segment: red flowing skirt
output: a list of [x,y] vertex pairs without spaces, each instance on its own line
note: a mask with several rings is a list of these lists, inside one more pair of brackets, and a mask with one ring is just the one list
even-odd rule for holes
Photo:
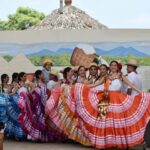
[[109,91],[110,99],[107,113],[105,119],[101,119],[99,116],[100,113],[98,109],[99,98],[98,98],[100,94],[103,94],[103,92],[96,93],[86,86],[82,84],[76,84],[76,85],[68,88],[68,87],[59,88],[53,91],[52,95],[48,101],[46,106],[48,115],[57,126],[62,131],[70,138],[85,145],[89,145],[98,148],[109,148],[113,147],[118,148],[125,148],[134,146],[143,142],[143,137],[147,123],[150,118],[150,94],[146,93],[142,93],[134,97],[128,96],[130,95],[123,94],[117,91]]

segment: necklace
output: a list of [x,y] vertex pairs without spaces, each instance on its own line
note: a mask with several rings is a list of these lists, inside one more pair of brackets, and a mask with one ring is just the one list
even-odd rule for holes
[[86,78],[84,77],[79,77],[78,81],[79,83],[83,83]]

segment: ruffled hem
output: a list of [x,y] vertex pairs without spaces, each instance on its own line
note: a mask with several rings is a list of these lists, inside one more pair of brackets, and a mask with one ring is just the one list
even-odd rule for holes
[[98,100],[99,95],[91,91],[90,88],[81,84],[77,84],[74,89],[75,99],[77,107],[77,113],[79,117],[79,121],[82,126],[82,130],[89,139],[94,147],[99,148],[111,148],[109,147],[125,148],[134,146],[143,142],[143,137],[145,129],[147,123],[150,118],[150,110],[148,109],[150,106],[150,94],[142,93],[135,97],[132,97],[125,94],[119,93],[121,92],[110,91],[109,94],[110,99],[107,113],[105,119],[101,119],[99,116],[100,113],[98,109],[99,98]]
[[5,130],[6,135],[10,137],[23,138],[25,137],[25,134],[22,128],[20,122],[19,124],[18,119],[20,112],[20,111],[18,107],[18,98],[19,98],[18,94],[11,95],[5,94],[4,93],[4,97],[6,98],[7,107],[6,105],[7,118]]
[[110,91],[110,99],[107,113],[105,119],[101,119],[99,114],[100,114],[98,107],[99,100],[99,96],[103,92],[96,93],[88,87],[81,84],[76,84],[75,86],[70,88],[66,87],[66,90],[60,88],[56,90],[52,94],[50,98],[47,103],[48,115],[52,120],[69,138],[81,143],[81,144],[86,145],[92,146],[96,148],[109,148],[113,147],[118,148],[125,148],[134,146],[143,143],[143,137],[147,123],[150,118],[150,110],[147,108],[150,108],[150,94],[143,93],[138,95],[139,96],[133,97],[129,96],[116,91]]
[[70,139],[75,140],[75,141],[80,143],[86,146],[91,146],[91,144],[87,137],[84,135],[81,129],[79,124],[78,119],[75,112],[75,103],[73,100],[73,95],[67,91],[69,87],[67,86],[65,86],[61,88],[59,87],[53,91],[51,96],[47,102],[46,108],[47,106],[47,113],[51,119],[56,125],[59,129],[59,130],[64,132],[64,134],[66,134],[69,140]]
[[[33,112],[35,112],[35,110],[33,111],[32,105],[33,106],[34,104],[34,107],[40,107],[36,101],[33,105],[32,102],[31,95],[28,95],[22,92],[20,93],[19,104],[19,108],[21,109],[21,113],[19,117],[19,120],[23,128],[26,133],[26,134],[30,135],[33,139],[38,140],[42,142],[62,141],[64,140],[64,137],[57,131],[49,120],[47,122],[45,114],[41,114],[42,112],[38,114],[42,115],[41,117],[37,116],[37,114],[33,114]],[[34,98],[37,100],[38,100],[38,98]],[[46,122],[49,123],[50,124],[46,124]],[[29,98],[30,96],[30,100]]]

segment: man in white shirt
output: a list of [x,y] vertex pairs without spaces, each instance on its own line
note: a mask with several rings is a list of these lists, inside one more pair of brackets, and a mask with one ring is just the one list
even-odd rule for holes
[[50,79],[48,83],[47,82],[47,87],[50,91],[54,89],[59,85],[62,83],[63,78],[62,74],[57,71],[59,70],[53,69],[51,71]]
[[[130,82],[139,89],[142,90],[142,82],[138,74],[137,73],[136,68],[137,70],[138,65],[136,60],[135,59],[131,59],[131,61],[130,59],[126,65],[127,65],[127,73],[128,73],[127,77]],[[136,96],[138,93],[138,92],[134,90],[129,87],[127,87],[126,92],[128,94],[132,96]]]

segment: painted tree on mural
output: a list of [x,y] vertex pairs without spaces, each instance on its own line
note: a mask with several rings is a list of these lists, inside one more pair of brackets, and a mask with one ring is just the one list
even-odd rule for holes
[[44,14],[33,9],[28,7],[19,7],[16,11],[16,13],[15,14],[11,14],[8,16],[8,20],[6,21],[0,21],[0,29],[3,30],[23,30],[40,22],[45,16]]
[[[48,58],[52,59],[54,63],[54,66],[69,66],[71,65],[70,62],[71,55],[69,54],[54,55],[56,54],[52,55],[41,56],[43,57],[39,56],[28,56],[29,60],[36,66],[41,66],[43,61],[43,59]],[[123,64],[125,64],[129,61],[128,60],[133,58],[137,59],[137,62],[138,60],[140,66],[150,66],[150,58],[149,56],[145,57],[137,57],[132,55],[124,56],[109,56],[105,55],[107,56],[103,56],[105,60],[109,63],[113,60],[115,60],[119,61]],[[9,61],[8,62],[12,60],[13,57],[8,55],[7,56],[3,56],[5,60]]]

